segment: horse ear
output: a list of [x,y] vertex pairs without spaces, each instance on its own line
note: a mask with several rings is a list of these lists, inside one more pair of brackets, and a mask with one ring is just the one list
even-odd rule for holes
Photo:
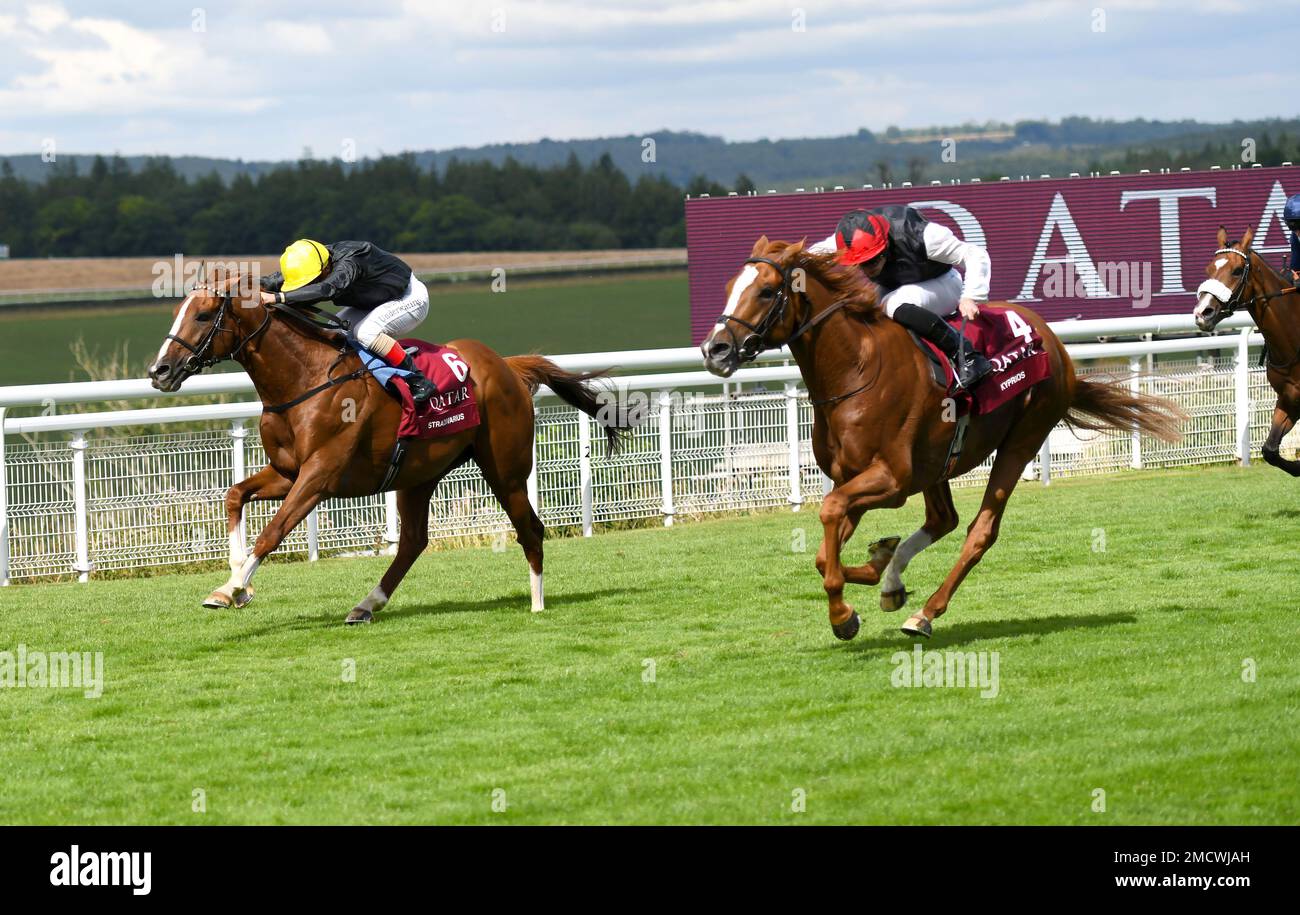
[[805,251],[807,240],[806,236],[798,242],[788,245],[781,255],[780,260],[783,265],[787,267],[800,257]]
[[1248,227],[1243,234],[1240,244],[1240,249],[1247,252],[1250,248],[1254,235],[1254,231],[1253,227]]
[[768,247],[770,243],[767,236],[763,234],[756,242],[751,252],[751,257],[756,257],[761,255]]
[[1227,246],[1227,240],[1228,242],[1226,227],[1220,224],[1217,235],[1217,246],[1221,249]]

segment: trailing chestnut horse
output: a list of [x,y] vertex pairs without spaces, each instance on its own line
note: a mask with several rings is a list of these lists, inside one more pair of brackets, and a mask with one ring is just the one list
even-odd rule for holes
[[[1056,424],[1063,420],[1078,428],[1139,430],[1166,440],[1177,440],[1180,411],[1166,400],[1127,392],[1119,382],[1102,383],[1077,377],[1065,348],[1038,314],[1022,306],[1008,305],[1038,333],[1050,361],[1050,376],[991,412],[971,417],[958,463],[946,474],[948,449],[954,438],[954,414],[946,390],[933,379],[927,357],[902,327],[880,313],[875,290],[859,269],[839,266],[835,254],[815,255],[803,246],[759,238],[743,272],[729,283],[727,309],[702,345],[706,368],[725,378],[765,348],[789,345],[814,406],[813,451],[819,467],[834,483],[820,510],[825,535],[815,562],[829,600],[829,620],[837,638],[852,639],[860,627],[859,617],[843,599],[844,584],[882,585],[881,606],[886,612],[901,608],[908,598],[900,577],[915,554],[955,529],[958,522],[948,480],[972,469],[997,451],[980,509],[970,526],[958,561],[940,587],[901,627],[908,635],[931,636],[933,620],[944,613],[960,583],[996,540],[1003,512],[1023,470]],[[845,568],[840,554],[867,509],[900,507],[915,493],[923,493],[927,510],[924,525],[900,544],[897,536],[873,543],[868,563]]]
[[1217,238],[1218,248],[1206,271],[1208,278],[1198,289],[1198,301],[1193,313],[1198,327],[1203,331],[1211,331],[1224,319],[1239,309],[1247,311],[1264,337],[1266,346],[1266,377],[1278,396],[1268,437],[1261,448],[1264,461],[1294,476],[1300,476],[1300,462],[1280,457],[1280,443],[1300,416],[1300,297],[1295,286],[1275,270],[1259,255],[1251,250],[1254,233],[1249,227],[1241,240],[1229,243],[1225,227],[1220,227]]
[[[232,576],[202,603],[208,607],[244,607],[253,596],[252,579],[259,565],[324,498],[366,496],[378,491],[389,469],[402,408],[361,365],[359,357],[343,342],[343,335],[285,307],[265,304],[238,277],[194,289],[176,308],[173,325],[148,372],[156,389],[175,392],[188,377],[218,362],[233,358],[247,371],[264,406],[288,408],[263,411],[259,431],[270,464],[228,490],[226,502]],[[449,344],[471,368],[481,420],[479,426],[441,439],[410,440],[400,469],[387,488],[396,490],[401,523],[396,555],[380,582],[347,616],[347,623],[367,622],[385,605],[428,541],[429,501],[444,475],[472,457],[512,523],[529,565],[533,611],[544,610],[542,524],[529,502],[525,484],[532,468],[534,424],[533,392],[543,383],[570,404],[594,416],[600,405],[588,381],[604,373],[569,373],[541,356],[502,357],[476,340],[457,340]],[[247,555],[239,527],[243,507],[252,500],[284,500]],[[622,430],[607,425],[605,431],[612,451]]]

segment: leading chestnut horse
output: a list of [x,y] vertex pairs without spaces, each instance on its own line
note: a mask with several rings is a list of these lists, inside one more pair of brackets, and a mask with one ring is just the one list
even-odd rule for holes
[[[844,584],[882,585],[881,606],[886,612],[902,608],[908,597],[900,577],[915,554],[955,529],[958,522],[948,479],[971,470],[997,451],[980,509],[970,526],[958,561],[940,587],[901,627],[909,635],[931,637],[933,620],[944,613],[960,583],[997,539],[1002,514],[1023,470],[1055,426],[1063,420],[1077,428],[1139,430],[1166,440],[1177,440],[1181,411],[1167,400],[1124,390],[1123,381],[1100,382],[1076,377],[1070,357],[1047,323],[1027,307],[1007,304],[1038,333],[1050,361],[1049,377],[988,414],[972,416],[958,463],[946,473],[955,417],[947,391],[933,379],[927,358],[902,326],[885,317],[878,307],[876,289],[856,267],[840,267],[835,254],[813,255],[803,245],[759,238],[742,272],[730,281],[725,313],[701,346],[707,369],[725,378],[765,348],[787,345],[798,364],[814,408],[813,453],[820,468],[834,483],[819,512],[825,533],[816,561],[829,602],[829,619],[836,637],[848,640],[857,634],[861,621],[843,597]],[[924,495],[927,516],[922,527],[900,544],[896,536],[871,545],[869,563],[845,568],[840,555],[866,510],[901,507],[916,492]]]
[[[247,281],[236,277],[197,287],[176,307],[173,324],[148,372],[155,388],[175,392],[189,376],[230,358],[246,369],[265,408],[260,421],[261,440],[269,461],[266,467],[229,489],[225,500],[230,546],[231,577],[202,602],[208,608],[244,607],[253,597],[252,579],[259,565],[324,498],[367,496],[379,491],[390,467],[401,410],[399,402],[383,390],[344,341],[343,335],[283,306],[263,305]],[[443,438],[410,441],[399,470],[386,488],[396,490],[401,523],[396,555],[380,582],[348,615],[346,623],[366,623],[386,604],[427,543],[430,496],[445,475],[472,457],[513,525],[530,568],[532,611],[544,610],[542,526],[527,497],[526,482],[533,464],[534,392],[543,383],[568,403],[605,423],[620,421],[606,416],[589,381],[605,373],[569,373],[541,356],[502,357],[477,340],[456,340],[448,344],[471,369],[481,420],[477,427]],[[284,500],[247,555],[240,528],[243,507],[252,500]],[[614,448],[624,428],[605,424],[609,448]]]
[[1224,319],[1239,309],[1247,311],[1264,337],[1268,356],[1265,363],[1267,379],[1277,395],[1270,431],[1262,447],[1262,456],[1266,462],[1294,476],[1300,476],[1300,462],[1280,457],[1280,443],[1300,416],[1300,307],[1300,297],[1295,286],[1275,270],[1250,247],[1255,233],[1248,228],[1240,241],[1228,241],[1226,229],[1220,226],[1217,237],[1218,249],[1206,270],[1208,278],[1198,289],[1198,300],[1193,315],[1201,331],[1211,331]]

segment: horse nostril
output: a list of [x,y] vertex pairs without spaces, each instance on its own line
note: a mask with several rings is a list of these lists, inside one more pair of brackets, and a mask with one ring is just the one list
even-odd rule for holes
[[164,363],[153,366],[150,373],[153,377],[161,379],[169,375],[171,368],[169,364]]
[[731,353],[732,349],[731,344],[724,342],[715,342],[709,348],[708,354],[710,358],[717,360],[723,359]]

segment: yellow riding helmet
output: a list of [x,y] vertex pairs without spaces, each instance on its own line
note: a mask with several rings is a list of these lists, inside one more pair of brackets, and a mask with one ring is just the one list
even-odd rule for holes
[[300,239],[289,245],[281,256],[280,261],[281,272],[284,278],[282,291],[289,292],[304,286],[313,281],[323,273],[329,261],[329,251],[322,243],[308,239]]

